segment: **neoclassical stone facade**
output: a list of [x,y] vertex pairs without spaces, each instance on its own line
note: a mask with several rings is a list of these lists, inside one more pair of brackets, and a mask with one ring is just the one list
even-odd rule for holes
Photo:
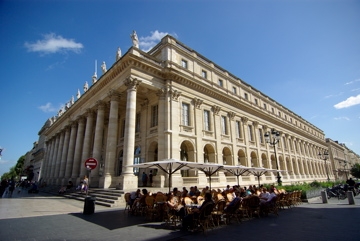
[[[127,165],[172,158],[196,162],[207,162],[270,168],[277,169],[274,148],[265,143],[264,134],[274,128],[282,135],[276,150],[279,169],[287,171],[281,174],[283,183],[306,182],[317,180],[327,180],[327,170],[332,180],[336,177],[335,166],[321,159],[317,154],[329,149],[323,131],[214,63],[170,36],[165,36],[160,43],[147,53],[133,46],[107,70],[99,79],[95,79],[82,95],[78,94],[78,99],[70,104],[55,117],[50,119],[40,134],[46,136],[46,150],[42,167],[42,179],[51,184],[62,184],[70,180],[77,182],[88,173],[83,162],[90,157],[97,159],[99,164],[91,173],[91,186],[107,188],[117,186],[124,190],[129,190],[137,187],[139,179],[137,174],[147,170],[135,170]],[[205,175],[193,170],[180,171],[173,176],[173,185],[178,187],[195,185],[202,186],[208,185]],[[236,177],[220,171],[212,180],[212,187],[236,184]],[[154,186],[163,187],[167,184],[166,176],[158,170],[154,178]],[[241,185],[257,184],[257,180],[253,175],[240,177]],[[276,177],[271,173],[261,177],[261,183],[276,183]]]

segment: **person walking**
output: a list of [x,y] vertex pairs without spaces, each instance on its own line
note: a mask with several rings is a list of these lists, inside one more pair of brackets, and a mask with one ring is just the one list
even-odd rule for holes
[[153,177],[152,170],[150,170],[149,178],[149,182],[151,187],[153,186]]
[[147,181],[148,177],[146,173],[144,172],[143,171],[142,178],[143,187],[146,187],[147,185]]

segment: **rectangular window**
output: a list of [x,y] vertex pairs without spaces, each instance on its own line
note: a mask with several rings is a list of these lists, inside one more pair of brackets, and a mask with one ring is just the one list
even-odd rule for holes
[[188,62],[185,60],[183,58],[181,63],[183,68],[187,69],[188,67]]
[[278,114],[280,118],[281,116],[281,112],[279,110]]
[[267,106],[264,102],[263,106],[265,110],[267,110]]
[[202,77],[206,79],[207,79],[207,72],[204,70],[202,70]]
[[246,93],[244,93],[244,97],[247,101],[248,99],[248,94]]
[[241,122],[240,121],[236,121],[235,127],[236,129],[236,137],[238,138],[242,138],[241,127]]
[[137,113],[136,116],[136,123],[135,130],[136,134],[138,132],[140,132],[140,113]]
[[210,111],[206,110],[204,110],[204,128],[206,131],[210,131]]
[[190,105],[186,103],[182,103],[182,124],[185,126],[190,126]]
[[218,81],[218,85],[221,87],[223,87],[223,80],[219,79]]
[[283,148],[286,149],[287,149],[287,145],[286,141],[288,141],[284,138],[286,137],[283,137]]
[[275,112],[273,107],[272,109],[272,113],[274,113]]
[[221,126],[222,134],[226,135],[227,133],[227,120],[226,116],[221,116]]
[[253,137],[252,126],[250,125],[248,125],[248,136],[249,134],[248,138],[249,136],[249,141],[254,141]]
[[233,87],[233,93],[236,94],[237,94],[237,90],[236,87]]
[[262,129],[259,129],[259,139],[261,144],[265,143],[264,142],[263,136],[263,132]]
[[257,106],[258,104],[258,100],[256,98],[255,101],[254,101]]
[[151,127],[154,127],[158,125],[158,105],[154,105],[156,106],[152,106],[151,117]]

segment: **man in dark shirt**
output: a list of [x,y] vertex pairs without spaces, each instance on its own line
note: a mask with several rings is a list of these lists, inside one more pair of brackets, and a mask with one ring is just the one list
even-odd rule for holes
[[212,210],[214,206],[214,203],[212,199],[211,193],[206,193],[205,195],[205,199],[200,208],[194,208],[191,213],[190,213],[184,217],[182,222],[182,226],[181,230],[185,231],[194,226],[194,219],[198,218],[201,213],[207,210],[204,209],[208,209],[208,208]]

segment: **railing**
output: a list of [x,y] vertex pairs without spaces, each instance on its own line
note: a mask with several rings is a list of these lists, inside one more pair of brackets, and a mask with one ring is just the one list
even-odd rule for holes
[[198,177],[183,177],[183,182],[184,184],[188,184],[197,183],[195,184],[199,183]]

